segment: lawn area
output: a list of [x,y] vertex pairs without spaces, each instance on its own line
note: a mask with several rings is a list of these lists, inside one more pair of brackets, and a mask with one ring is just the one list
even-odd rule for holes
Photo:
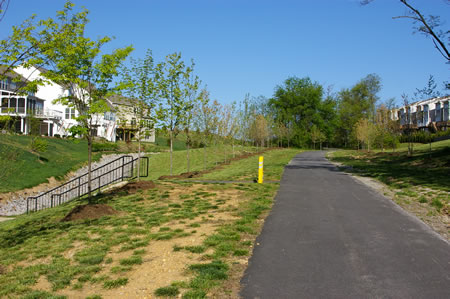
[[376,151],[368,153],[363,151],[342,150],[334,152],[330,157],[333,161],[352,167],[345,170],[360,176],[370,177],[378,180],[387,185],[393,194],[393,198],[399,205],[412,212],[448,238],[449,234],[450,198],[450,140],[432,143],[431,152],[429,144],[415,144],[413,156],[407,157],[407,145],[403,145],[395,152],[386,152]]
[[[20,136],[2,135],[0,138],[0,156],[5,157],[13,153],[12,159],[2,160],[2,171],[6,172],[0,182],[0,193],[15,191],[34,186],[46,182],[49,177],[61,178],[68,172],[77,168],[87,161],[87,143],[83,140],[72,141],[67,139],[47,138],[48,146],[47,151],[41,154],[41,159],[39,160],[37,155],[30,151],[29,146],[31,140],[31,136]],[[101,157],[97,153],[96,158]]]
[[[228,162],[233,156],[238,156],[244,154],[254,153],[257,149],[253,147],[235,146],[234,155],[233,152],[232,146],[220,146],[215,147],[206,147],[206,168],[210,169],[220,163],[225,161],[225,156]],[[146,179],[155,180],[164,175],[169,175],[170,171],[170,157],[168,152],[164,152],[154,155],[150,155],[149,164],[149,177]],[[173,175],[177,175],[182,173],[187,172],[187,150],[179,150],[173,152]],[[204,170],[204,148],[190,149],[190,171],[199,171]]]
[[[138,190],[135,194],[121,189],[109,194],[102,194],[94,198],[93,203],[100,205],[106,205],[116,210],[113,214],[94,219],[82,219],[71,221],[60,221],[77,205],[86,204],[86,199],[81,199],[50,209],[23,216],[0,224],[0,297],[47,298],[95,298],[173,296],[180,295],[184,298],[203,298],[207,296],[219,298],[237,296],[240,280],[265,217],[270,209],[279,184],[214,184],[167,181],[157,181],[155,188]],[[274,150],[264,153],[269,178],[279,181],[284,166],[300,150]],[[229,179],[237,174],[247,175],[258,170],[253,164],[255,156],[234,162],[217,171],[222,173],[221,178]]]

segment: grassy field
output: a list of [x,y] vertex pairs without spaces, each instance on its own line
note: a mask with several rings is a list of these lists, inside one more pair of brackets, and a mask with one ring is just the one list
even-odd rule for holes
[[[2,171],[6,173],[0,182],[0,193],[15,191],[34,186],[47,181],[47,178],[52,177],[61,178],[68,172],[80,166],[87,161],[87,142],[78,139],[76,142],[64,139],[50,138],[46,138],[48,145],[47,151],[41,154],[41,159],[34,153],[30,152],[29,145],[31,141],[31,136],[18,136],[2,135],[0,138],[0,154],[4,157],[13,152],[13,158],[2,162]],[[96,158],[101,157],[97,153]]]
[[[235,146],[234,154],[231,146],[223,146],[221,147],[210,147],[206,148],[206,168],[209,169],[217,165],[217,164],[225,161],[225,155],[228,162],[234,156],[238,156],[244,154],[254,153],[257,148],[251,147]],[[164,152],[153,155],[150,155],[149,164],[149,175],[148,179],[153,180],[157,179],[163,175],[169,175],[170,171],[170,157],[168,152]],[[173,175],[177,175],[182,173],[187,172],[187,160],[186,156],[187,152],[186,150],[173,151]],[[202,148],[190,150],[190,171],[199,171],[204,170],[204,149]]]
[[450,216],[450,140],[432,143],[431,152],[429,144],[415,144],[413,156],[409,157],[407,153],[407,145],[403,144],[396,152],[382,152],[378,151],[370,152],[344,150],[335,152],[331,156],[332,160],[352,167],[345,170],[361,176],[371,177],[378,180],[387,185],[393,194],[393,198],[398,204],[414,213],[444,235],[449,236],[448,216]]
[[[181,295],[185,298],[203,298],[207,296],[219,298],[236,297],[239,287],[239,280],[246,267],[256,237],[262,225],[262,220],[271,207],[273,198],[278,188],[279,184],[214,184],[165,181],[157,181],[155,189],[141,190],[134,194],[119,190],[114,193],[98,195],[93,202],[115,208],[116,214],[99,218],[73,221],[61,221],[74,206],[87,203],[84,198],[55,208],[21,216],[7,222],[0,223],[0,297],[45,298],[92,298],[172,296]],[[299,150],[275,150],[264,153],[268,176],[273,180],[279,180],[284,166]],[[253,156],[239,161],[234,161],[217,171],[223,180],[233,180],[238,175],[248,176],[257,171]]]

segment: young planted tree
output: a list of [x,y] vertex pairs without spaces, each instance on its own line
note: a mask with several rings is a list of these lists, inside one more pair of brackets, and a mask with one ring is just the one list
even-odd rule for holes
[[[185,127],[186,140],[186,144],[187,152],[186,150],[187,166],[187,172],[190,172],[190,149],[192,145],[192,135],[191,131],[193,124],[193,111],[196,106],[197,102],[199,101],[199,97],[198,90],[200,82],[198,76],[194,76],[192,72],[188,77],[185,77],[186,83],[185,81],[186,91],[186,98],[184,118],[183,122]],[[195,65],[192,61],[192,67]]]
[[88,144],[88,193],[91,198],[91,172],[93,132],[101,115],[109,109],[104,98],[117,90],[111,86],[113,80],[118,74],[118,68],[133,49],[131,46],[115,50],[110,54],[100,55],[101,48],[111,40],[108,36],[95,41],[85,36],[85,27],[88,21],[87,16],[89,11],[85,10],[77,13],[72,13],[73,4],[68,2],[63,10],[58,12],[58,20],[48,19],[44,23],[49,30],[45,32],[44,40],[52,40],[51,47],[45,51],[45,56],[48,62],[49,71],[42,73],[46,78],[66,88],[69,92],[54,101],[75,108],[78,112],[76,119],[79,124],[75,129],[77,133],[85,138]]
[[208,148],[216,131],[218,120],[218,107],[214,105],[210,102],[210,98],[209,93],[205,88],[200,93],[199,100],[198,98],[197,106],[194,111],[194,124],[196,131],[200,133],[202,141],[203,149],[203,159],[204,169],[206,169],[207,161],[207,146]]
[[172,176],[173,164],[173,140],[179,132],[179,127],[183,126],[186,119],[186,113],[190,110],[186,100],[188,97],[191,89],[187,83],[194,69],[193,61],[191,66],[187,66],[181,58],[181,53],[174,53],[167,55],[165,61],[158,64],[156,68],[156,76],[157,88],[159,97],[165,101],[159,105],[158,114],[158,118],[165,129],[169,131],[170,145],[170,173]]
[[137,132],[136,137],[138,141],[138,155],[137,180],[140,181],[140,171],[141,145],[142,137],[150,135],[154,130],[157,119],[156,109],[158,102],[158,97],[157,84],[155,80],[155,72],[154,61],[151,50],[148,49],[144,59],[130,59],[130,67],[122,67],[122,85],[127,96],[129,96],[134,106],[133,110],[136,121]]
[[375,132],[375,128],[372,122],[366,118],[363,118],[358,121],[355,126],[355,134],[358,141],[362,143],[365,143],[367,147],[367,151],[370,152],[370,148],[371,142],[374,138]]

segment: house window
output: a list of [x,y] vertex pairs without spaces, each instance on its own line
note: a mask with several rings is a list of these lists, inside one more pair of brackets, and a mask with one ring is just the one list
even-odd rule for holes
[[131,120],[131,125],[134,126],[136,125],[136,120],[137,119],[133,118]]
[[444,107],[443,111],[444,109],[443,117],[443,121],[448,121],[449,119],[449,103],[448,101],[444,103]]
[[75,119],[75,109],[73,108],[66,108],[65,111],[65,119]]
[[4,80],[0,80],[0,89],[7,90],[8,88],[8,81],[10,80],[6,79],[2,79]]
[[427,125],[429,120],[429,107],[428,105],[424,105],[424,125]]
[[442,121],[441,120],[441,105],[440,103],[436,103],[436,122]]

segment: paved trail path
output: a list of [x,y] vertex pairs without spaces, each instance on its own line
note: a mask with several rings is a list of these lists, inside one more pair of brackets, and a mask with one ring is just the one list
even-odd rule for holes
[[450,298],[450,245],[416,218],[411,216],[387,199],[338,170],[324,158],[324,152],[306,152],[296,156],[286,168],[273,209],[265,223],[247,270],[241,282],[243,287],[240,294],[245,298]]

